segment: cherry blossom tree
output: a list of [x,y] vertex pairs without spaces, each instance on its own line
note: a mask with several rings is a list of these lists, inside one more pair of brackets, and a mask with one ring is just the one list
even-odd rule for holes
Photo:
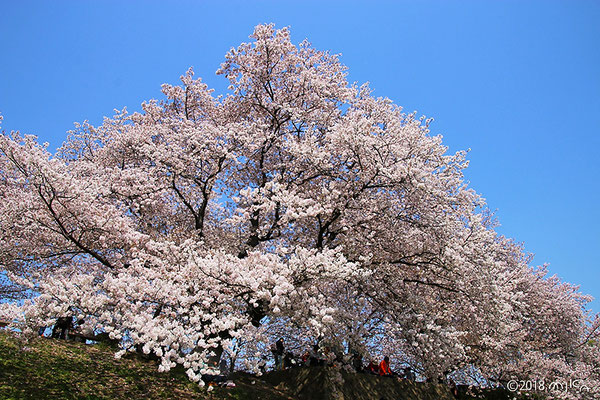
[[600,390],[598,337],[600,333],[599,318],[585,310],[590,298],[579,293],[577,288],[548,276],[545,267],[530,267],[530,258],[519,244],[496,233],[494,217],[486,210],[484,200],[465,183],[466,151],[449,154],[440,137],[429,134],[429,120],[405,112],[388,99],[373,97],[368,86],[347,83],[346,70],[336,55],[314,49],[307,41],[294,46],[286,29],[277,30],[271,25],[259,25],[251,36],[252,41],[230,50],[218,72],[231,82],[227,96],[216,96],[190,69],[181,79],[181,86],[163,85],[164,98],[143,103],[141,112],[120,111],[97,127],[79,124],[55,155],[33,137],[15,132],[0,136],[0,262],[4,297],[23,298],[25,302],[3,304],[3,315],[34,330],[54,323],[58,317],[72,316],[84,320],[83,329],[106,333],[120,342],[121,352],[140,351],[160,357],[162,371],[182,364],[195,382],[226,352],[238,354],[238,367],[256,368],[270,343],[282,336],[290,348],[305,349],[318,340],[334,348],[359,351],[366,355],[390,354],[398,365],[409,365],[429,380],[448,375],[465,378],[467,370],[494,386],[512,379],[581,379],[592,395]]

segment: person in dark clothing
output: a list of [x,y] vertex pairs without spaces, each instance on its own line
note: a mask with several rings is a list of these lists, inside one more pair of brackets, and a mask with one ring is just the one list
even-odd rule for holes
[[284,357],[285,349],[283,341],[283,338],[280,338],[275,344],[274,348],[272,348],[273,356],[274,354],[275,364],[275,370],[282,370],[284,366]]
[[53,327],[51,337],[61,339],[66,339],[68,332],[73,326],[73,317],[58,317],[56,322]]
[[359,373],[363,372],[362,357],[362,355],[358,352],[354,352],[352,358],[352,365],[354,369],[357,373]]
[[316,344],[314,345],[313,345],[312,349],[309,353],[309,364],[311,367],[314,366],[320,366],[324,365],[324,361],[320,355],[319,346],[320,345]]

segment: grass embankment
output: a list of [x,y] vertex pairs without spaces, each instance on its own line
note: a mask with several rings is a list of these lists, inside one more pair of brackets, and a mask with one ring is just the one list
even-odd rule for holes
[[[330,368],[301,368],[269,373],[260,378],[248,374],[238,373],[231,377],[236,384],[235,388],[215,388],[210,392],[189,381],[182,368],[165,373],[158,373],[156,362],[143,359],[133,354],[118,360],[114,358],[115,350],[105,345],[89,345],[61,340],[38,338],[26,342],[7,332],[0,331],[0,399],[99,399],[115,400],[170,399],[253,400],[257,399],[272,400],[296,399],[303,400],[381,400],[455,400],[447,386],[405,381],[363,374],[341,374]],[[500,400],[512,398],[508,393],[494,391],[483,394],[479,399]],[[459,399],[469,400],[476,397],[461,395]]]
[[238,375],[235,389],[215,388],[213,392],[208,392],[189,380],[182,369],[173,370],[168,373],[159,373],[155,362],[142,359],[136,356],[129,356],[118,360],[114,358],[114,349],[104,345],[88,345],[68,341],[43,338],[34,339],[28,342],[23,341],[6,332],[0,332],[0,399],[105,399],[109,400],[162,399],[261,399],[277,400],[290,398],[270,385],[246,375]]

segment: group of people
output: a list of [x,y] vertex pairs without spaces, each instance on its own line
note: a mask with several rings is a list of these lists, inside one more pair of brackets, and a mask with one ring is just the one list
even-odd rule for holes
[[[82,319],[77,320],[72,316],[66,316],[62,317],[58,317],[52,328],[50,337],[56,339],[61,339],[65,340],[68,339],[85,342],[85,339],[81,340],[81,326],[86,322]],[[47,328],[46,326],[40,326],[38,329],[39,336],[44,336]]]
[[[274,357],[274,370],[281,370],[295,366],[334,366],[337,362],[341,362],[343,357],[340,352],[332,351],[330,347],[324,347],[322,352],[318,344],[313,345],[310,350],[305,352],[299,359],[290,352],[286,352],[284,343],[282,337],[271,346],[271,351]],[[351,364],[357,372],[383,376],[394,376],[410,380],[415,380],[415,375],[410,367],[405,367],[400,374],[393,371],[390,366],[390,360],[387,355],[378,364],[373,358],[365,368],[359,352],[353,352]]]
[[299,357],[295,355],[291,352],[286,350],[282,339],[278,339],[270,348],[274,358],[274,370],[281,370],[296,366],[332,366],[337,361],[339,361],[339,356],[328,347],[325,347],[322,352],[318,345],[313,345],[312,348],[304,353]]
[[399,373],[392,370],[390,366],[390,360],[388,356],[385,356],[382,361],[378,364],[373,360],[370,361],[366,368],[360,370],[355,367],[357,370],[357,372],[364,372],[375,375],[384,376],[393,376],[404,379],[411,380],[415,380],[415,375],[411,368],[407,366],[403,368],[402,372]]
[[[389,363],[389,357],[385,356],[382,361],[378,365],[375,360],[371,360],[364,371],[371,374],[383,376],[391,376],[395,375],[391,369]],[[357,372],[363,372],[362,370]]]

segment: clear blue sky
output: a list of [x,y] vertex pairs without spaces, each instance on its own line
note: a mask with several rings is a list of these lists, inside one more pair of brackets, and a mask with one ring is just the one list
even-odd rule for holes
[[115,108],[138,109],[143,100],[160,97],[160,83],[176,83],[189,66],[219,93],[226,89],[225,79],[214,75],[226,52],[246,39],[256,24],[270,22],[291,27],[294,42],[308,38],[315,47],[341,54],[353,81],[370,81],[376,95],[389,97],[405,109],[436,118],[431,131],[442,135],[452,151],[471,148],[467,177],[474,189],[483,194],[501,222],[500,232],[525,243],[526,249],[536,255],[534,263],[550,262],[550,271],[597,298],[591,308],[600,312],[600,214],[599,207],[600,137],[600,1],[418,1],[370,2],[334,1],[325,4],[309,1],[204,2],[198,1],[24,1],[0,0],[0,112],[5,116],[4,129],[36,134],[53,149],[60,145],[75,121],[89,120],[96,125]]

